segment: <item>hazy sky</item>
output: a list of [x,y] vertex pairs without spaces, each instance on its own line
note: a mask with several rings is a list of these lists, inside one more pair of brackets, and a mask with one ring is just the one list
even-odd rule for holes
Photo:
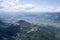
[[0,0],[0,11],[13,12],[18,12],[22,11],[31,12],[60,12],[60,0]]
[[29,3],[33,4],[37,6],[60,6],[60,0],[21,0],[21,3],[25,4]]

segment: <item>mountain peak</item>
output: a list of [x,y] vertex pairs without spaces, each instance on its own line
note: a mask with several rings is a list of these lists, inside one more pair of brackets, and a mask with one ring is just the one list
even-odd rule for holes
[[25,23],[30,24],[30,23],[24,20],[20,20],[16,23]]

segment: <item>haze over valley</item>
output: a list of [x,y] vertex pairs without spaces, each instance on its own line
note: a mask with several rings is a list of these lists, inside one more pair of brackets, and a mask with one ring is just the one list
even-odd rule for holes
[[[60,13],[38,13],[37,11],[37,14],[31,13],[16,13],[12,15],[7,13],[3,13],[5,14],[3,16],[1,12],[0,17],[1,15],[0,20],[0,33],[1,31],[0,39],[3,40],[21,40],[19,39],[23,40],[41,40],[39,39],[44,40],[60,40],[59,36],[60,38],[59,34],[60,36],[60,24],[59,26],[60,22],[60,18],[59,20],[60,16]],[[16,16],[16,14],[17,14],[17,15]],[[13,30],[13,31],[12,32],[12,30]],[[36,36],[36,37],[35,38],[35,36]],[[43,36],[43,37],[42,38],[42,36]],[[24,38],[25,39],[23,39],[23,38]]]

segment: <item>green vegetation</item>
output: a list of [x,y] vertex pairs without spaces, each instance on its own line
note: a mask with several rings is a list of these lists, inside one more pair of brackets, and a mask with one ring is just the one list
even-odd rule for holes
[[59,32],[60,29],[56,28],[57,27],[46,25],[48,26],[41,25],[37,25],[27,22],[23,20],[20,20],[20,21],[10,25],[8,28],[4,28],[0,27],[0,40],[60,40],[60,30]]

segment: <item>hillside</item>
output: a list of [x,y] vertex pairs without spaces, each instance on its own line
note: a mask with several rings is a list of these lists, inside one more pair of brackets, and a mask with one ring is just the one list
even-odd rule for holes
[[58,36],[60,31],[58,30],[60,29],[56,29],[56,27],[48,25],[47,26],[34,24],[28,22],[24,20],[19,20],[19,21],[13,24],[12,24],[7,28],[3,28],[3,30],[0,29],[0,40],[56,40],[54,39],[59,40],[60,38],[59,39],[60,36],[57,37],[57,34]]

